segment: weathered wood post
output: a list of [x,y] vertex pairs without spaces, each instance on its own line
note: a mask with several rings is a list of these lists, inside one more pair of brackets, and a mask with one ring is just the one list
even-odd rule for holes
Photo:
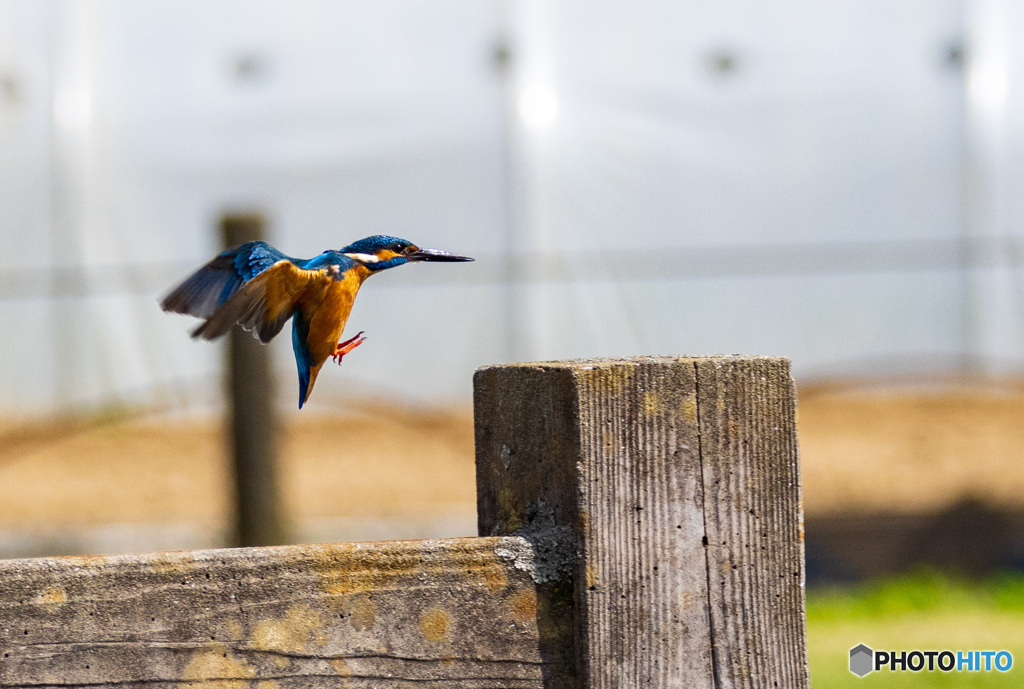
[[[229,333],[228,382],[230,424],[229,439],[233,461],[236,492],[236,508],[234,530],[235,545],[244,546],[278,545],[287,542],[281,513],[277,475],[277,425],[274,404],[275,400],[269,350],[248,333],[237,327]],[[222,243],[227,248],[249,241],[265,239],[265,218],[259,213],[225,214],[221,219]]]
[[795,423],[795,393],[786,359],[755,357],[714,357],[576,361],[498,366],[478,370],[475,380],[476,439],[479,534],[523,536],[533,544],[540,603],[538,616],[540,652],[553,669],[546,685],[597,688],[656,687],[803,689],[809,685],[805,646],[802,523]]

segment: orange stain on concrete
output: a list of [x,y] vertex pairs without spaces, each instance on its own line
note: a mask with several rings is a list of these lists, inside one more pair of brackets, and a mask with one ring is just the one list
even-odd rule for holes
[[504,569],[497,563],[493,566],[485,567],[483,571],[484,580],[486,585],[491,591],[496,592],[506,587],[508,582]]
[[683,418],[689,423],[696,423],[698,416],[696,395],[686,397],[682,405],[682,410]]
[[376,622],[377,609],[375,604],[368,593],[361,593],[350,596],[344,608],[349,617],[352,627],[359,631],[366,631],[372,628]]
[[[251,646],[257,650],[291,653],[300,653],[305,652],[313,634],[323,626],[323,621],[319,613],[304,605],[293,605],[287,612],[284,618],[268,619],[260,621],[253,632]],[[291,662],[287,657],[277,656],[274,663],[281,667],[287,666]]]
[[54,610],[68,601],[68,595],[64,589],[58,587],[49,589],[43,592],[37,597],[36,601],[41,604],[47,609]]
[[423,614],[420,618],[419,625],[421,632],[426,640],[432,642],[438,642],[444,637],[447,631],[449,623],[449,616],[445,611],[434,608]]
[[512,615],[517,622],[524,623],[532,622],[536,620],[537,606],[537,598],[535,590],[526,590],[517,594],[511,599],[510,604]]
[[656,415],[660,407],[660,400],[658,394],[653,391],[648,391],[644,393],[642,400],[643,413],[648,417]]
[[360,544],[345,543],[332,545],[311,546],[314,554],[312,566],[321,574],[321,588],[328,594],[340,596],[389,588],[393,586],[399,577],[415,576],[420,570],[420,559],[416,551],[396,549],[384,555],[360,547]]
[[241,660],[234,659],[221,644],[210,644],[207,651],[196,654],[185,668],[182,677],[185,687],[200,689],[248,689],[256,670]]

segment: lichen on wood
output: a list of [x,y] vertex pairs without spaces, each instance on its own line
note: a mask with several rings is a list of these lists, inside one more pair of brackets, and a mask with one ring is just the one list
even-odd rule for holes
[[213,550],[184,553],[0,561],[0,648],[0,686],[285,687],[495,687],[541,687],[543,672],[536,621],[528,601],[536,599],[528,543],[515,537],[437,540]]

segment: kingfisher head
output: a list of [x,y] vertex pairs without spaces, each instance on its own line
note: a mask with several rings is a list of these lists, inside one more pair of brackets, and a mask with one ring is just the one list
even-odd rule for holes
[[456,262],[474,261],[473,258],[456,255],[436,249],[422,249],[406,240],[386,235],[374,235],[355,242],[339,250],[339,252],[360,263],[373,272],[394,267],[410,262],[423,261]]

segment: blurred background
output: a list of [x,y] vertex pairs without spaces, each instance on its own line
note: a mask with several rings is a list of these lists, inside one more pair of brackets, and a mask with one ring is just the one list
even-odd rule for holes
[[[367,330],[369,342],[321,375],[309,406],[296,412],[297,384],[289,337],[269,344],[279,415],[282,512],[292,541],[475,535],[471,375],[480,364],[575,357],[741,352],[791,356],[800,393],[809,584],[850,595],[866,582],[922,570],[979,578],[1024,569],[1024,7],[1004,0],[880,0],[585,3],[573,0],[290,0],[0,0],[0,557],[220,546],[231,541],[233,487],[225,439],[224,346],[189,340],[193,319],[161,313],[157,299],[221,248],[224,214],[260,212],[272,244],[301,258],[380,232],[478,258],[472,265],[416,265],[373,278],[355,303],[348,330]],[[1022,629],[1012,584],[969,590],[982,607],[997,599],[1014,611],[1007,628]],[[962,591],[912,579],[929,602]],[[1003,629],[982,614],[978,629]],[[841,654],[859,640],[840,635]]]

